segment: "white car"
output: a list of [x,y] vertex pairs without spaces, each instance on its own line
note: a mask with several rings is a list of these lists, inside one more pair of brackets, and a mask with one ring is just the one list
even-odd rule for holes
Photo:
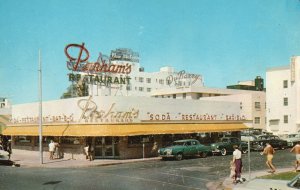
[[0,144],[0,161],[5,161],[9,160],[9,153],[3,149],[3,148]]
[[248,182],[244,184],[238,185],[237,185],[232,189],[235,190],[293,190],[300,189],[300,174],[296,176],[296,177],[289,181],[285,180],[277,180],[259,179],[255,179]]
[[290,147],[292,147],[297,144],[298,141],[299,143],[300,139],[300,134],[289,134],[284,138],[283,139],[287,141],[287,145]]

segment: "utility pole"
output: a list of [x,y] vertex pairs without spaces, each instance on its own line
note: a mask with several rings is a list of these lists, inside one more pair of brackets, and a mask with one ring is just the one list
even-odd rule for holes
[[38,69],[39,75],[39,86],[38,84],[39,88],[39,144],[40,160],[40,164],[43,164],[43,149],[42,142],[43,144],[42,129],[42,73],[41,56],[41,52],[39,49],[39,71]]

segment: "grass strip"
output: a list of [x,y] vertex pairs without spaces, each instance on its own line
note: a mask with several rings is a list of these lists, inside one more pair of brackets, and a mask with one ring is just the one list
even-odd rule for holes
[[270,174],[263,176],[257,178],[261,179],[267,179],[282,180],[290,180],[292,179],[300,173],[292,171],[291,171],[289,172],[284,172],[280,173]]

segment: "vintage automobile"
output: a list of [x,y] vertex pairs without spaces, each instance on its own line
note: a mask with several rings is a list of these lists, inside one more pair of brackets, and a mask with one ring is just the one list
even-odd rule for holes
[[239,147],[243,154],[247,153],[248,149],[248,145],[246,142],[242,142],[239,138],[233,137],[222,137],[218,142],[211,144],[212,153],[215,154],[220,154],[223,156],[227,155],[229,152],[233,152],[234,150],[234,145],[240,146]]
[[241,141],[245,142],[252,141],[256,140],[258,138],[254,135],[241,135]]
[[288,147],[292,147],[298,143],[296,142],[300,142],[300,134],[297,133],[293,134],[295,133],[291,134],[285,135],[287,136],[282,138],[282,139],[287,141],[287,143]]
[[296,176],[296,177],[289,181],[285,180],[278,180],[260,179],[255,179],[245,183],[246,184],[238,185],[232,189],[235,190],[291,190],[300,189],[300,174]]
[[250,145],[251,150],[255,150],[259,151],[263,150],[266,144],[267,143],[271,144],[273,148],[278,149],[284,149],[288,147],[287,142],[288,141],[279,138],[278,136],[274,135],[259,135],[261,136],[257,136],[257,140],[251,142]]
[[210,146],[208,146],[201,144],[198,140],[192,139],[184,139],[186,140],[182,140],[174,141],[171,146],[166,147],[164,148],[160,148],[158,151],[158,155],[162,157],[163,160],[167,158],[174,158],[177,160],[181,160],[185,157],[190,156],[198,156],[205,157],[210,154],[211,154],[211,150]]

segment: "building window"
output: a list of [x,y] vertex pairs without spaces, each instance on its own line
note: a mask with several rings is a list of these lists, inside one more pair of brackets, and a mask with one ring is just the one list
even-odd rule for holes
[[186,93],[183,93],[183,99],[186,99]]
[[288,106],[288,98],[286,97],[284,98],[283,99],[283,104],[284,106]]
[[148,143],[153,143],[154,141],[154,137],[152,136],[128,136],[128,146],[135,145],[137,145],[142,146],[143,142]]
[[173,99],[176,99],[176,94],[173,94]]
[[62,137],[61,140],[61,144],[83,144],[83,138],[75,137]]
[[288,123],[288,115],[284,115],[284,123]]
[[31,143],[32,138],[30,137],[32,136],[16,136],[15,142],[18,143]]
[[260,102],[255,102],[255,109],[258,109],[258,111],[261,107]]
[[151,88],[147,88],[147,92],[151,92]]
[[151,78],[146,78],[146,82],[149,83],[151,83]]
[[283,83],[283,88],[288,88],[288,80],[284,80]]
[[144,80],[144,78],[143,77],[139,77],[139,82],[143,82]]
[[159,84],[164,84],[164,80],[163,79],[159,79]]
[[143,91],[145,89],[143,87],[139,87],[139,91]]
[[260,124],[260,117],[255,117],[254,120],[255,118],[254,123],[256,124]]

